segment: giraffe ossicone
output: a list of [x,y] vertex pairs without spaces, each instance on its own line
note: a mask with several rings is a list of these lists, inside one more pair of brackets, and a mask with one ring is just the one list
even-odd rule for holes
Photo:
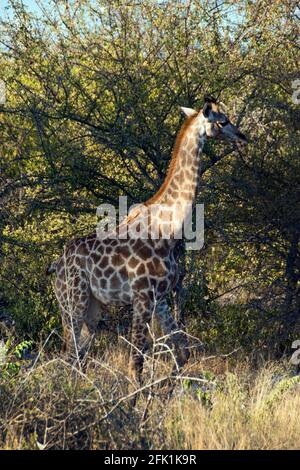
[[[109,305],[133,306],[132,329],[132,362],[138,379],[142,371],[148,326],[154,313],[164,334],[169,336],[174,348],[177,365],[180,369],[189,357],[187,338],[179,328],[171,313],[166,300],[168,293],[175,287],[179,274],[174,252],[179,233],[185,221],[190,215],[195,202],[200,174],[201,153],[206,138],[217,138],[244,143],[248,140],[219,108],[216,100],[208,96],[203,107],[199,112],[189,108],[181,108],[187,117],[177,136],[168,172],[163,184],[154,196],[136,208],[113,230],[114,236],[97,236],[97,232],[71,241],[66,245],[61,258],[50,266],[48,273],[56,272],[55,291],[62,315],[65,348],[70,357],[81,357],[89,347],[102,314]],[[137,220],[144,225],[149,235],[152,229],[156,236],[140,237],[136,226]],[[159,212],[160,207],[168,208],[170,217]],[[146,215],[141,218],[142,208],[146,208]],[[86,331],[82,334],[83,326]]]

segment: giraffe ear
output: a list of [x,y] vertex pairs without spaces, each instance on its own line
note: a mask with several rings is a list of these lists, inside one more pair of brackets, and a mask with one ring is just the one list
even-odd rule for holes
[[212,111],[212,106],[210,102],[205,102],[204,106],[202,110],[203,114],[205,118],[209,118],[210,115]]
[[183,107],[180,108],[183,113],[184,113],[186,117],[190,117],[194,116],[199,113],[195,110],[191,108]]

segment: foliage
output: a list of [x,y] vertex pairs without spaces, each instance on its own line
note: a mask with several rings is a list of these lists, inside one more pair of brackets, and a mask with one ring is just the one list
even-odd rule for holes
[[117,203],[118,195],[127,195],[130,203],[145,200],[161,183],[167,167],[175,135],[181,122],[178,105],[201,108],[203,93],[218,95],[251,141],[246,150],[242,151],[220,143],[207,144],[203,156],[202,179],[199,200],[205,204],[206,231],[204,249],[199,253],[187,255],[187,265],[185,306],[189,325],[211,347],[229,349],[240,345],[248,351],[254,349],[283,352],[299,332],[300,230],[299,199],[299,106],[292,101],[293,81],[298,77],[297,56],[297,4],[293,1],[225,1],[220,4],[206,0],[156,2],[151,0],[141,2],[97,0],[41,2],[41,11],[34,13],[17,0],[10,0],[8,14],[0,19],[1,76],[6,86],[7,102],[0,106],[1,158],[0,194],[1,206],[0,230],[1,282],[0,307],[16,321],[16,333],[20,340],[45,338],[60,322],[50,280],[43,275],[47,266],[59,253],[64,243],[72,237],[94,231],[96,206],[103,202]]

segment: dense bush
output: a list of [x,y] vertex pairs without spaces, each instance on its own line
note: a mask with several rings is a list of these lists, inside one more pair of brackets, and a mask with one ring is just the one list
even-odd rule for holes
[[209,345],[224,350],[241,346],[250,350],[255,346],[270,351],[283,351],[298,334],[300,261],[299,172],[299,105],[293,101],[294,81],[298,76],[297,61],[297,7],[294,1],[226,1],[217,7],[215,2],[196,0],[191,1],[141,2],[96,0],[43,2],[42,11],[31,12],[19,1],[11,0],[7,18],[3,15],[0,22],[1,78],[5,82],[7,99],[0,107],[1,159],[0,193],[1,205],[0,267],[1,309],[16,322],[16,333],[19,338],[44,339],[60,322],[49,279],[44,276],[46,265],[56,257],[64,243],[73,236],[94,230],[96,206],[103,202],[117,203],[117,195],[127,195],[130,203],[145,200],[162,182],[180,121],[179,106],[202,107],[202,95],[207,92],[217,95],[225,102],[233,118],[250,138],[250,145],[242,152],[220,143],[207,144],[203,157],[202,180],[199,201],[205,203],[206,232],[204,249],[199,253],[186,256],[185,308],[189,326]]

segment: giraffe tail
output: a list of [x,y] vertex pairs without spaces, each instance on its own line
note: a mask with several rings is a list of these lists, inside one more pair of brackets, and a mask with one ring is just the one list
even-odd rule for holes
[[46,275],[49,275],[55,272],[56,272],[56,268],[57,268],[58,261],[55,261],[51,263],[46,270]]

